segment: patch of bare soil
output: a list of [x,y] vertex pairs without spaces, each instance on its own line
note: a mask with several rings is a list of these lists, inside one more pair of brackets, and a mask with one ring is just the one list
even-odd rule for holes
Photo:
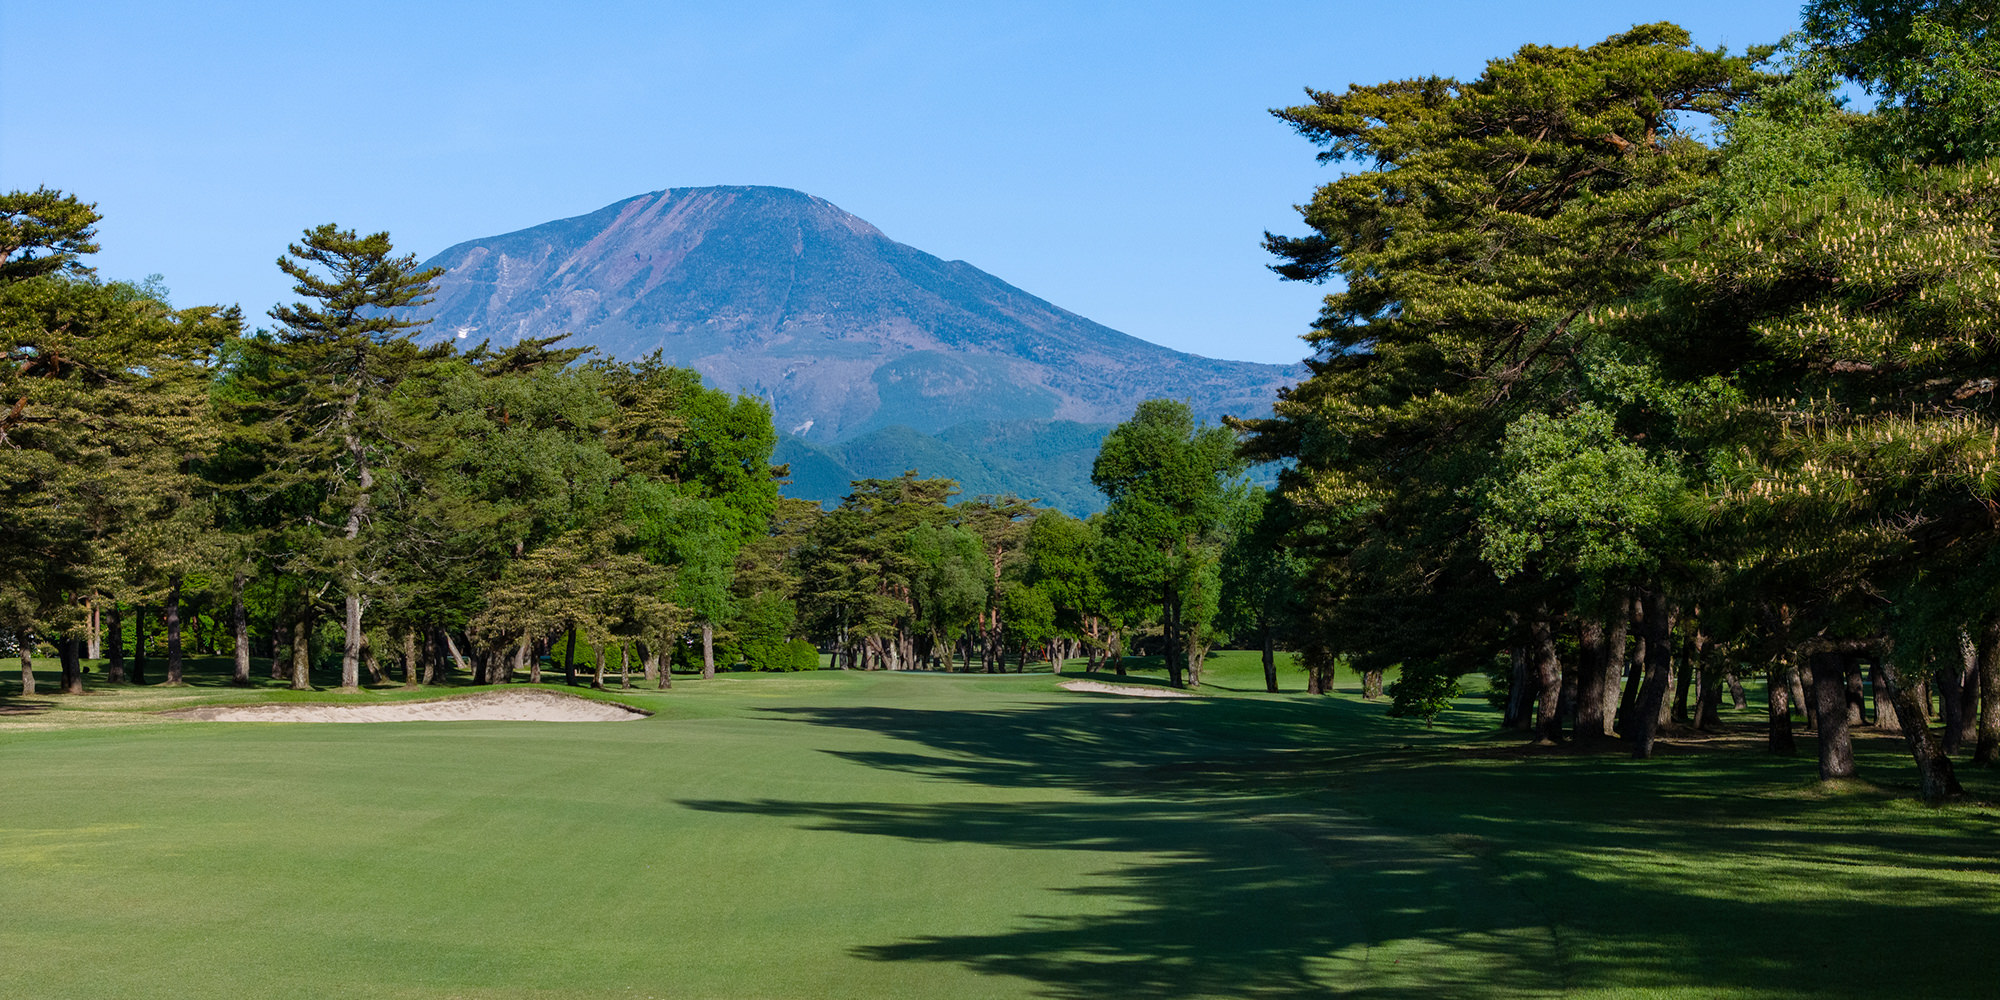
[[1196,696],[1186,691],[1164,688],[1139,686],[1115,685],[1092,681],[1079,680],[1061,682],[1058,686],[1066,690],[1082,692],[1101,693],[1129,696],[1160,698],[1188,698]]
[[423,721],[517,721],[574,722],[625,721],[642,718],[648,713],[622,706],[543,690],[484,693],[432,701],[401,702],[376,705],[280,704],[199,707],[164,713],[170,717],[206,721],[316,722],[353,723]]

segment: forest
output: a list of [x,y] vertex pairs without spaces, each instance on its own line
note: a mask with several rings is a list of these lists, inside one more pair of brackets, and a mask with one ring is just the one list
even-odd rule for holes
[[[316,662],[339,663],[340,685],[542,682],[672,685],[675,671],[849,669],[1114,671],[1137,652],[1162,657],[1174,687],[1196,687],[1215,649],[1258,649],[1269,691],[1291,669],[1322,693],[1347,669],[1394,714],[1432,718],[1477,676],[1493,691],[1501,724],[1542,745],[1600,743],[1648,758],[1662,734],[1715,726],[1722,701],[1765,696],[1770,751],[1793,754],[1796,727],[1814,732],[1821,778],[1851,777],[1855,728],[1901,732],[1927,800],[1960,795],[1953,757],[2000,764],[2000,423],[1995,411],[2000,218],[2000,62],[1985,3],[1816,0],[1796,36],[1738,53],[1698,47],[1674,24],[1641,25],[1587,47],[1526,46],[1467,81],[1425,77],[1319,92],[1275,113],[1340,174],[1307,195],[1300,235],[1265,234],[1278,276],[1331,288],[1309,336],[1311,377],[1280,394],[1270,415],[1205,426],[1173,399],[1143,400],[1105,442],[1090,476],[1108,509],[1083,521],[1015,495],[963,497],[943,478],[864,479],[833,509],[785,497],[770,409],[654,357],[622,362],[555,339],[422,347],[403,315],[435,279],[381,233],[312,227],[277,260],[298,295],[255,329],[238,306],[175,306],[161,281],[106,281],[90,267],[99,215],[81,195],[46,188],[0,195],[0,624],[23,665],[18,694],[35,694],[34,648],[54,649],[68,694],[98,660],[109,683],[177,683],[191,651],[232,654],[239,683],[258,660],[302,690]],[[1285,464],[1271,493],[1244,485],[1247,466]]]

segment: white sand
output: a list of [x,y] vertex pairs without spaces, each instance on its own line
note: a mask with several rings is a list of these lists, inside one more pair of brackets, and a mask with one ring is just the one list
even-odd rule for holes
[[1188,698],[1196,696],[1188,691],[1164,688],[1105,684],[1099,682],[1078,680],[1062,682],[1058,686],[1067,690],[1155,698]]
[[531,690],[492,692],[431,701],[401,702],[376,705],[278,704],[202,707],[167,713],[175,717],[207,721],[253,721],[354,723],[422,721],[524,721],[569,722],[624,721],[644,718],[646,713],[621,706],[547,691]]

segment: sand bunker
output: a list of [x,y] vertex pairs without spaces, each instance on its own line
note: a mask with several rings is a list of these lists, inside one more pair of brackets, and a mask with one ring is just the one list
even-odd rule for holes
[[1193,693],[1187,691],[1164,688],[1105,684],[1100,682],[1080,680],[1061,682],[1058,687],[1073,691],[1101,693],[1130,696],[1161,698],[1185,698],[1194,697]]
[[494,692],[430,701],[389,703],[377,705],[277,704],[201,707],[166,713],[170,716],[205,721],[255,721],[357,723],[423,721],[527,721],[566,722],[627,721],[645,717],[646,713],[622,706],[547,691],[531,690]]

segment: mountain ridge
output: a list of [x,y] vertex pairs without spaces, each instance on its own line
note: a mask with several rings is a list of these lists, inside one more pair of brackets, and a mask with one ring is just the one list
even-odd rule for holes
[[1188,355],[1103,326],[1049,303],[963,261],[948,261],[895,241],[871,224],[816,196],[780,187],[667,188],[621,200],[592,212],[450,247],[424,264],[444,268],[435,298],[417,314],[432,321],[423,339],[488,339],[499,345],[565,332],[613,357],[631,359],[659,350],[670,363],[693,367],[719,389],[757,394],[771,403],[779,429],[821,446],[900,426],[933,436],[962,425],[1056,420],[1095,425],[1123,421],[1138,401],[1155,395],[1187,399],[1200,417],[1267,412],[1278,388],[1302,379],[1305,369]]

